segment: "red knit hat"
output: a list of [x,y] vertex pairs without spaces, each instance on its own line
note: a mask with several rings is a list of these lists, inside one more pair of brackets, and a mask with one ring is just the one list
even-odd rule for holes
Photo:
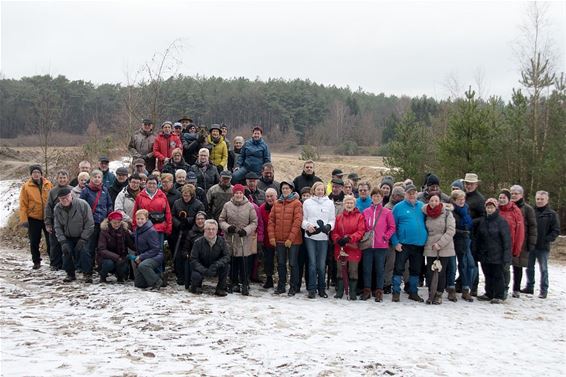
[[123,216],[121,212],[117,211],[112,211],[108,216],[108,220],[111,221],[116,220],[121,221],[123,218]]
[[238,192],[242,192],[242,194],[245,190],[245,188],[244,186],[240,184],[237,184],[232,187],[232,193]]

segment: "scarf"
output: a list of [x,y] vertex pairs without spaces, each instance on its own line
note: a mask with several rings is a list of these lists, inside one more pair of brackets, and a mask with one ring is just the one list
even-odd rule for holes
[[151,199],[153,199],[157,193],[158,190],[157,190],[152,194],[147,190],[149,189],[145,189],[146,193],[149,197]]
[[444,203],[441,203],[434,208],[433,208],[429,205],[426,206],[426,213],[427,217],[435,218],[439,217],[442,212],[444,207],[443,204]]
[[139,193],[140,191],[139,189],[135,191],[133,191],[128,185],[127,190],[128,194],[135,200],[135,199]]
[[214,144],[218,144],[221,140],[221,136],[217,137],[212,137],[211,135],[211,140]]
[[98,185],[95,185],[91,180],[88,184],[88,187],[93,191],[97,192],[102,190],[102,184]]

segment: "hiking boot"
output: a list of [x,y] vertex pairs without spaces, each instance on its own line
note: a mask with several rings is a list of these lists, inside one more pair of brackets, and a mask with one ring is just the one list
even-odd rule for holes
[[448,300],[453,302],[457,302],[456,292],[455,288],[448,288]]
[[84,280],[84,282],[87,283],[93,283],[92,274],[93,273],[85,273],[83,274]]
[[36,270],[39,269],[40,269],[40,262],[34,262],[32,269]]
[[161,287],[167,287],[168,283],[168,275],[170,275],[166,272],[163,272],[162,274],[161,281],[162,279]]
[[274,287],[273,278],[270,276],[269,275],[266,279],[266,281],[262,287],[265,289],[273,288]]
[[216,296],[223,297],[227,296],[227,292],[225,290],[221,289],[216,289],[215,294]]
[[391,294],[392,290],[392,286],[390,285],[386,285],[385,287],[384,285],[383,292],[385,294]]
[[278,295],[286,293],[286,289],[283,287],[279,287],[279,286],[274,290],[274,294]]
[[191,286],[190,291],[191,293],[199,295],[202,294],[202,288],[200,287],[195,287]]
[[101,276],[99,280],[100,285],[101,284],[106,283],[108,283],[108,281],[106,277]]
[[470,294],[472,295],[470,296],[476,297],[478,296],[477,289],[476,290],[472,289]]
[[328,296],[326,292],[324,291],[326,290],[319,290],[318,293],[319,296],[323,298],[328,298]]
[[542,299],[546,299],[547,297],[547,292],[541,292],[538,297],[538,298]]
[[489,302],[492,304],[502,304],[503,302],[503,300],[501,299],[494,298]]
[[118,276],[117,279],[117,283],[124,283],[124,278],[122,276]]
[[240,285],[238,284],[236,284],[232,286],[232,292],[236,293],[240,293],[241,292]]
[[437,292],[434,296],[432,303],[434,305],[438,305],[442,304],[442,292]]
[[369,288],[365,288],[364,287],[363,292],[360,298],[360,299],[365,301],[369,299],[371,296],[371,289]]
[[471,295],[470,294],[470,289],[463,289],[462,292],[462,299],[468,302],[472,302],[474,301]]
[[392,302],[399,302],[400,300],[400,294],[398,293],[392,293]]
[[534,290],[535,289],[531,288],[526,287],[526,288],[520,290],[520,293],[529,294],[534,294]]
[[478,301],[490,301],[493,299],[485,294],[477,297]]
[[350,280],[349,293],[349,298],[352,302],[353,301],[357,300],[357,285],[358,281],[356,280]]
[[507,300],[508,296],[508,291],[506,288],[504,291],[502,300],[505,300],[503,301]]
[[295,296],[296,292],[296,290],[295,289],[291,287],[288,292],[289,293],[287,293],[289,297]]
[[152,285],[151,290],[159,291],[162,286],[163,286],[163,280],[159,279]]
[[418,302],[424,302],[424,299],[416,293],[410,293],[409,295],[409,299]]
[[71,282],[76,280],[76,275],[74,274],[67,274],[67,276],[63,279],[63,283],[64,282],[66,283]]
[[513,291],[512,293],[512,297],[515,298],[520,298],[520,292],[518,291]]
[[377,289],[375,292],[375,302],[382,302],[383,300],[383,290],[381,289]]
[[336,292],[334,298],[338,299],[342,299],[343,298],[344,290],[344,283],[342,279],[339,279],[337,283]]
[[316,292],[314,291],[309,291],[308,294],[308,298],[311,299],[315,299],[316,297]]
[[249,287],[246,285],[242,285],[241,294],[245,296],[249,296]]
[[410,294],[410,287],[408,283],[406,284],[405,284],[403,289],[406,294]]

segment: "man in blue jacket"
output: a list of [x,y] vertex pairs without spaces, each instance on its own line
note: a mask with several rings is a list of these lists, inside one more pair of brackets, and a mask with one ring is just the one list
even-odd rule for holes
[[252,138],[247,140],[242,148],[237,160],[232,179],[232,184],[241,183],[248,172],[253,172],[259,175],[261,172],[262,168],[265,163],[271,162],[271,158],[269,149],[262,137],[263,131],[261,127],[257,126],[253,128]]
[[399,302],[400,298],[400,286],[407,259],[409,260],[409,299],[419,302],[425,301],[418,294],[418,286],[419,276],[422,265],[422,257],[425,244],[427,240],[427,232],[425,222],[425,216],[422,210],[424,204],[417,200],[417,188],[413,185],[407,185],[405,193],[405,199],[397,204],[393,210],[393,214],[396,225],[396,231],[391,238],[391,242],[396,252],[394,273],[393,280],[393,289],[392,302]]

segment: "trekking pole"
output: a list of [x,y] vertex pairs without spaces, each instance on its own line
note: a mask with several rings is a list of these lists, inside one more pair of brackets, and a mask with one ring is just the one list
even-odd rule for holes
[[247,265],[244,254],[244,242],[243,237],[240,236],[240,238],[242,249],[242,261],[244,278],[244,282],[248,284],[247,285],[249,284],[247,280]]
[[230,281],[230,292],[232,293],[233,288],[234,284],[233,278],[234,274],[234,235],[232,232],[231,237],[231,245],[230,268],[230,277],[229,275]]

